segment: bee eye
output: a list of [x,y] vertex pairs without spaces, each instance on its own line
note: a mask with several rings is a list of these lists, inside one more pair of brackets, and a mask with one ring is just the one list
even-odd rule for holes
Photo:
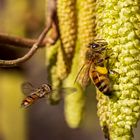
[[95,44],[95,43],[91,45],[91,48],[95,49],[93,48],[98,48],[99,46],[99,44]]
[[90,49],[96,48],[97,44],[93,43],[91,43],[86,47],[92,48]]

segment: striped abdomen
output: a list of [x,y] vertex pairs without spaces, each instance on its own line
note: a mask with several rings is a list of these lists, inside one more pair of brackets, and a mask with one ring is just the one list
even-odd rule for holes
[[107,74],[103,74],[94,69],[92,71],[91,69],[90,76],[90,77],[92,81],[96,87],[96,89],[97,87],[99,91],[106,95],[110,95],[111,91],[110,90],[110,82]]
[[23,101],[21,105],[21,106],[26,107],[27,107],[33,104],[39,97],[35,92],[34,94],[32,94],[26,97]]

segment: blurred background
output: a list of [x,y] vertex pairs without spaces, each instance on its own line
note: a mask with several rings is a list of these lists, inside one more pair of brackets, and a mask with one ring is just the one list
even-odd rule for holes
[[[94,93],[95,89],[92,88],[88,89],[92,92],[86,96],[87,100],[86,105],[86,109],[83,122],[80,128],[72,129],[68,127],[65,121],[63,107],[63,100],[58,105],[54,106],[47,104],[45,99],[43,99],[34,104],[28,109],[24,109],[20,107],[21,101],[23,100],[24,96],[21,90],[21,84],[26,81],[30,81],[35,87],[39,86],[43,83],[47,83],[47,70],[45,66],[45,48],[41,48],[30,60],[23,64],[15,68],[1,68],[0,71],[0,140],[64,140],[78,140],[76,139],[85,140],[93,140],[97,139],[100,140],[104,140],[103,134],[99,125],[99,121],[96,113],[97,111],[96,103],[97,105],[96,96]],[[0,32],[23,37],[36,38],[41,32],[44,26],[45,12],[45,0],[19,0],[21,1],[13,0],[0,0]],[[7,47],[0,45],[0,59],[12,59],[20,57],[26,53],[28,49],[19,48],[15,47]],[[136,130],[135,128],[135,140],[140,140],[140,124]]]

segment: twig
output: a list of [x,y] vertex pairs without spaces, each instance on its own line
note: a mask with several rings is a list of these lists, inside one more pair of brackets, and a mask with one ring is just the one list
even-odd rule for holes
[[[38,40],[33,39],[23,38],[22,37],[7,35],[9,34],[0,33],[0,44],[3,44],[4,46],[7,45],[8,47],[8,45],[17,47],[30,48],[34,45],[33,44]],[[45,46],[46,43],[48,43],[48,40],[44,40],[40,45],[39,43],[39,47],[41,47]]]
[[50,25],[46,27],[39,37],[36,43],[34,43],[32,47],[23,57],[15,59],[16,60],[0,60],[0,67],[13,67],[20,63],[24,62],[31,58],[34,53],[36,52],[39,47],[40,43],[41,44],[47,33],[51,27],[51,25]]
[[27,60],[35,53],[38,48],[39,47],[35,44],[34,44],[27,54],[26,53],[23,57],[13,60],[0,60],[0,66],[3,67],[13,67],[20,63],[21,63]]
[[[34,43],[31,49],[22,57],[17,59],[11,60],[0,60],[0,67],[11,67],[15,66],[20,63],[27,61],[28,59],[32,57],[32,56],[37,50],[42,43],[43,45],[43,41],[46,35],[50,29],[52,27],[54,31],[52,35],[52,39],[50,36],[50,38],[48,37],[47,39],[50,44],[53,44],[57,39],[59,34],[58,31],[58,26],[55,24],[59,23],[57,22],[56,7],[56,1],[54,1],[53,6],[54,7],[56,8],[50,8],[49,14],[47,18],[47,25],[46,27],[41,34],[37,40],[36,43]],[[25,39],[24,41],[25,45],[27,43],[28,45],[32,42],[29,43],[29,39],[28,42],[27,39],[25,44]],[[16,38],[14,43],[16,44],[18,42],[19,44],[19,39],[17,42]],[[22,41],[20,39],[20,44],[21,42],[24,43]],[[9,38],[9,42],[11,41]]]

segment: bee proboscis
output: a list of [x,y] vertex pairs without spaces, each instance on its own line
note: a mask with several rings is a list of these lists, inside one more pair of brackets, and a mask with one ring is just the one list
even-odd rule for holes
[[105,66],[105,60],[106,60],[110,57],[106,56],[106,52],[104,52],[108,49],[106,48],[107,42],[100,40],[98,42],[98,40],[91,44],[89,44],[88,49],[86,53],[86,58],[85,63],[80,70],[75,80],[75,82],[77,81],[82,87],[86,87],[87,85],[91,78],[91,80],[97,89],[101,92],[106,95],[110,95],[111,91],[110,84],[110,80],[108,74],[108,70]]
[[[25,99],[22,101],[21,106],[25,108],[29,107],[31,105],[38,100],[45,97],[48,98],[49,98],[51,94],[52,94],[58,90],[60,89],[57,89],[53,90],[52,87],[48,84],[42,84],[40,87],[36,88],[30,83],[28,82],[24,83],[22,85],[22,90],[24,94],[30,94],[28,95],[27,95]],[[64,93],[68,93],[69,91],[69,93],[77,91],[76,90],[76,88],[68,87],[64,88],[63,88],[60,90]]]

